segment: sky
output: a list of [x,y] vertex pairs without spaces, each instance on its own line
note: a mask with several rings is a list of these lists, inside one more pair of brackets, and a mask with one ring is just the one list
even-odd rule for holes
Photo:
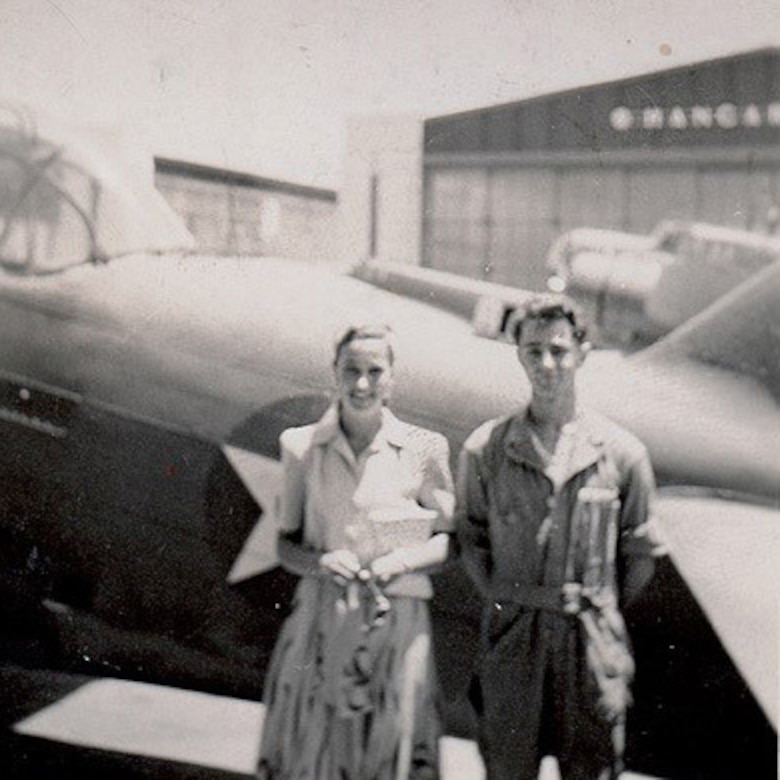
[[315,186],[338,188],[345,149],[347,118],[354,116],[407,113],[435,116],[636,75],[767,46],[780,46],[780,0],[361,0],[0,0],[0,100],[26,101],[70,122],[121,126],[143,142],[151,153]]

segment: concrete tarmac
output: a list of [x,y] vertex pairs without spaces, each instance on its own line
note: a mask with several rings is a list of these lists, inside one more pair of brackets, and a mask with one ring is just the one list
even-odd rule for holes
[[[229,780],[253,776],[264,713],[262,703],[205,693],[113,678],[95,678],[7,665],[0,668],[0,696],[3,718],[0,758],[4,778],[24,780],[31,778],[120,778],[169,778],[173,780]],[[484,780],[484,769],[475,742],[446,736],[441,742],[442,780]],[[558,774],[553,759],[545,759],[539,780],[557,780]],[[645,776],[625,773],[622,780],[651,780]]]

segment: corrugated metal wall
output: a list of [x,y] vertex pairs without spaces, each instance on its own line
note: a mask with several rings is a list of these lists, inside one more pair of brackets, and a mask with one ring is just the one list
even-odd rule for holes
[[599,227],[646,233],[666,218],[691,219],[763,230],[770,205],[780,204],[780,164],[772,164],[759,171],[750,165],[688,166],[679,165],[654,169],[630,167],[497,169],[493,167],[428,169],[426,175],[424,219],[424,266],[534,289],[543,289],[546,280],[545,255],[556,235],[576,227]]

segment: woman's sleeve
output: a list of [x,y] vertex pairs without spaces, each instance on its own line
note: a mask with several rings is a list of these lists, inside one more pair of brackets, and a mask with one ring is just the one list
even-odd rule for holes
[[447,440],[442,434],[432,434],[425,448],[422,469],[423,473],[419,501],[422,506],[437,511],[438,517],[434,524],[433,531],[450,533],[454,531],[454,491],[453,480],[449,460],[449,445]]
[[301,531],[303,526],[305,499],[305,477],[303,458],[293,445],[292,432],[288,430],[281,434],[280,443],[283,477],[281,493],[279,497],[278,514],[278,525],[280,533],[288,535]]
[[278,516],[279,534],[277,542],[277,552],[282,567],[298,576],[321,576],[323,573],[319,563],[321,552],[305,545],[303,537],[305,500],[305,469],[304,458],[300,447],[295,447],[292,431],[285,431],[280,438],[283,471],[282,490],[279,499]]

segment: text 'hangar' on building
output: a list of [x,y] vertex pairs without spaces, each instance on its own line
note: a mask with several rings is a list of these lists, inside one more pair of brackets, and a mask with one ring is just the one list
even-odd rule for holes
[[377,259],[409,263],[542,290],[545,280],[545,253],[558,234],[579,226],[647,233],[663,219],[693,219],[758,230],[766,229],[772,207],[780,205],[780,49],[771,48],[458,114],[424,119],[407,117],[366,119],[350,123],[344,183],[340,195],[342,215],[351,225],[345,250],[354,260]]

